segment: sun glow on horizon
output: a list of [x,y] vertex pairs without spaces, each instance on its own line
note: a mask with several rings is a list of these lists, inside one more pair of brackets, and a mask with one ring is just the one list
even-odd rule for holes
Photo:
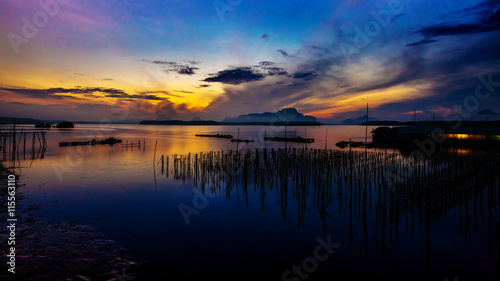
[[333,114],[338,114],[343,112],[347,112],[366,109],[367,102],[371,108],[375,108],[384,104],[410,100],[425,97],[433,94],[427,90],[431,88],[432,84],[430,83],[421,82],[418,86],[412,85],[400,85],[384,89],[356,93],[344,94],[330,98],[328,101],[323,100],[319,101],[310,100],[313,102],[318,103],[318,105],[326,103],[331,104],[329,108],[317,111],[309,112],[307,114],[322,118],[330,117]]

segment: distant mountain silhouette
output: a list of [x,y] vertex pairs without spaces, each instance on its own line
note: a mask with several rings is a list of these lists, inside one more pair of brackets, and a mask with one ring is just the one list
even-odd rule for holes
[[141,125],[219,125],[219,122],[207,120],[194,120],[190,121],[176,120],[145,120],[138,123]]
[[485,109],[477,113],[479,115],[500,115],[499,113],[494,112],[490,109]]
[[29,118],[24,118],[4,117],[0,117],[0,124],[15,124],[13,123],[20,124],[29,124],[48,123],[58,123],[54,121],[40,120]]
[[283,109],[276,112],[252,113],[235,117],[228,117],[224,119],[221,123],[237,123],[241,124],[248,123],[296,123],[301,122],[318,123],[316,117],[312,116],[304,115],[300,113],[294,108],[286,108],[288,109]]
[[[366,122],[366,115],[364,115],[355,119],[347,119],[342,121],[342,125],[359,125],[365,122]],[[378,119],[373,117],[368,117],[368,121],[378,121]]]

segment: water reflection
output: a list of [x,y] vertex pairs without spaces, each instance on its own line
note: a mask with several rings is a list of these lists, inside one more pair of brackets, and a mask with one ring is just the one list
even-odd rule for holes
[[321,220],[324,235],[328,219],[332,219],[332,211],[337,210],[337,216],[348,216],[349,239],[352,243],[354,235],[353,222],[361,222],[363,235],[373,235],[375,240],[375,254],[387,255],[387,243],[398,243],[402,232],[413,235],[418,231],[425,231],[427,268],[430,266],[431,223],[438,223],[451,212],[459,212],[457,233],[467,241],[471,231],[477,232],[478,225],[491,218],[500,202],[499,182],[500,174],[489,172],[500,170],[498,159],[476,159],[448,156],[433,157],[422,161],[393,153],[368,153],[349,151],[292,148],[288,149],[268,149],[216,151],[196,154],[162,156],[159,166],[163,175],[184,182],[189,180],[204,193],[226,193],[226,198],[231,199],[234,189],[239,203],[239,196],[243,196],[245,207],[249,205],[248,199],[249,189],[258,193],[261,201],[260,208],[263,212],[267,193],[274,193],[280,202],[282,219],[287,219],[290,200],[296,205],[298,225],[304,227],[304,214],[309,206],[316,210]]
[[24,130],[24,127],[19,130],[14,126],[12,128],[4,129],[3,132],[0,128],[0,148],[1,160],[5,162],[7,161],[11,162],[9,168],[21,167],[20,160],[24,160],[28,159],[32,161],[36,159],[42,159],[45,157],[45,153],[47,149],[46,132],[42,130]]
[[[307,128],[307,137],[316,138],[313,144],[268,143],[239,144],[224,140],[196,138],[194,134],[238,134],[236,126],[156,126],[114,125],[104,130],[94,125],[80,125],[72,130],[51,130],[46,133],[47,147],[43,159],[34,160],[30,169],[18,168],[28,199],[43,207],[43,215],[50,219],[103,217],[91,223],[112,239],[116,240],[144,263],[153,278],[145,280],[162,280],[163,273],[168,269],[173,279],[182,280],[186,271],[196,277],[217,276],[217,265],[224,264],[224,269],[237,273],[252,271],[253,276],[274,276],[278,281],[284,271],[309,255],[318,235],[329,235],[343,246],[313,276],[317,279],[351,280],[356,278],[394,280],[414,270],[413,280],[442,280],[456,276],[486,279],[494,266],[490,262],[497,257],[488,250],[497,246],[487,237],[494,237],[496,231],[490,227],[490,222],[498,220],[498,156],[488,151],[485,158],[462,153],[437,153],[426,161],[416,162],[393,149],[369,149],[366,155],[364,149],[332,150],[336,142],[358,135],[352,140],[363,140],[365,127],[359,126],[329,126],[327,147],[324,127]],[[178,208],[179,204],[193,202],[193,186],[199,191],[217,195],[203,211],[187,227]],[[59,147],[58,142],[95,138],[117,137],[128,143],[141,141],[141,148],[129,148],[118,145],[81,148]],[[240,128],[240,138],[256,138],[264,127],[245,126]],[[53,168],[57,163],[71,168],[59,180]],[[20,167],[29,167],[32,160],[20,158]],[[156,169],[152,169],[154,157]]]

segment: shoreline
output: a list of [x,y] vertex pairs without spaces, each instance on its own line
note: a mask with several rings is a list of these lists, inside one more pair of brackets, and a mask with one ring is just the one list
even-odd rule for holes
[[[19,280],[118,280],[135,277],[139,263],[132,261],[126,249],[118,245],[115,241],[111,240],[103,234],[95,231],[91,226],[75,224],[70,222],[49,222],[37,217],[37,210],[44,208],[37,205],[24,206],[23,201],[26,197],[20,190],[21,184],[18,176],[16,174],[16,192],[15,199],[16,205],[15,216],[17,220],[15,230],[15,245],[8,245],[10,230],[6,227],[2,227],[0,231],[1,242],[0,251],[6,259],[11,247],[15,246],[15,273],[9,272],[10,265],[4,261],[0,267],[0,279]],[[7,222],[8,215],[7,202],[7,187],[8,175],[15,175],[8,170],[0,162],[0,177],[2,189],[0,193],[2,195],[0,209],[0,218],[3,222]]]

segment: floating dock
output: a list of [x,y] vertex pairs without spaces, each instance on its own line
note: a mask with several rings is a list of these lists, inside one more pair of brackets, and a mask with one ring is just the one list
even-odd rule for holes
[[102,145],[106,144],[111,145],[122,142],[123,141],[118,139],[112,137],[102,140],[96,140],[94,139],[90,141],[86,141],[68,142],[60,142],[59,145],[60,147],[75,146],[95,145]]
[[254,142],[254,140],[244,139],[231,139],[231,142],[243,142],[247,143]]
[[204,137],[217,138],[232,139],[233,137],[232,135],[226,134],[217,134],[213,135],[201,134],[197,134],[194,136],[200,137]]
[[372,142],[367,142],[367,143],[359,141],[341,141],[336,143],[336,146],[341,148],[350,147],[354,148],[355,147],[366,147],[370,148],[375,146],[374,145]]
[[267,141],[289,142],[302,143],[310,143],[314,142],[314,138],[310,138],[294,137],[265,137],[264,140]]

